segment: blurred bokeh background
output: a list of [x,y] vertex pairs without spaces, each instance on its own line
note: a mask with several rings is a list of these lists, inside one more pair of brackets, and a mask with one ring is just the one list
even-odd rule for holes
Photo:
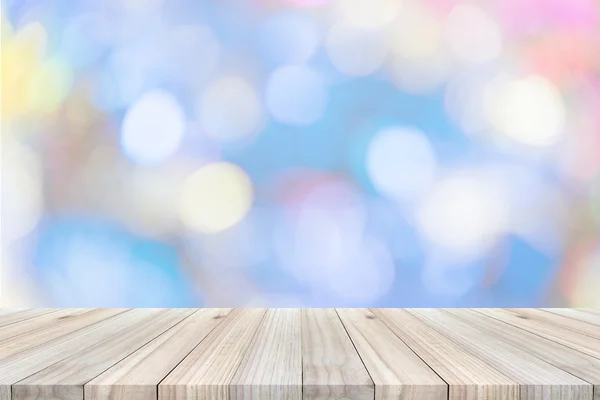
[[600,4],[595,0],[76,0],[2,0],[1,70],[2,210],[1,300],[3,306],[97,307],[325,306],[424,307],[579,306],[600,307]]

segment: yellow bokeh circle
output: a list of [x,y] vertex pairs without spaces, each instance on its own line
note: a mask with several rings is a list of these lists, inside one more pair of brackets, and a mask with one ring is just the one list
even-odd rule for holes
[[201,233],[210,234],[219,232],[234,226],[244,218],[250,209],[253,201],[253,189],[251,180],[244,170],[235,164],[224,162],[219,162],[203,166],[186,179],[181,194],[179,211],[182,222],[190,228]]

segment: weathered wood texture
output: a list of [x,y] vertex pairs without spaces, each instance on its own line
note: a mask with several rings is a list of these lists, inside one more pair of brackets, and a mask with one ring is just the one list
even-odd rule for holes
[[600,400],[600,312],[592,309],[38,309],[0,309],[0,400],[263,400],[324,400],[329,399],[376,400]]

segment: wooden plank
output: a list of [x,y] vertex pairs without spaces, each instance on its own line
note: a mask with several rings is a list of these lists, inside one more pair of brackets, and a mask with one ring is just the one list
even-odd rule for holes
[[265,309],[236,309],[226,317],[159,385],[158,391],[160,400],[194,400],[198,399],[215,400],[230,400],[229,385],[239,366],[266,311]]
[[42,344],[5,358],[0,358],[0,400],[10,400],[11,394],[11,385],[45,368],[87,348],[111,335],[116,334],[135,323],[146,316],[147,311],[142,309],[122,310],[114,316],[101,321]]
[[565,346],[503,322],[468,309],[446,309],[445,311],[466,322],[470,326],[481,330],[537,357],[594,385],[594,400],[600,400],[600,360],[586,354],[576,351]]
[[515,309],[511,310],[505,309],[474,309],[475,311],[536,334],[600,359],[600,341],[583,334],[578,333],[564,327],[541,320],[540,319],[524,315]]
[[600,329],[595,325],[569,317],[544,311],[540,309],[507,309],[517,312],[519,315],[545,322],[556,326],[560,326],[578,333],[586,335],[596,339],[600,340]]
[[[172,400],[287,399],[291,400],[338,399],[363,400],[367,399],[536,400],[600,400],[600,342],[594,309],[509,309],[505,310],[417,309],[272,309],[177,309],[95,310],[71,309],[45,313],[0,327],[0,354],[0,383],[0,400]],[[25,312],[0,309],[0,319]]]
[[68,400],[83,400],[84,396],[83,386],[98,375],[164,332],[188,317],[197,310],[191,309],[147,309],[147,317],[120,332],[96,343],[82,351],[46,368],[27,378],[18,382],[12,386],[12,400],[42,400],[53,398]]
[[[0,328],[9,325],[34,318],[42,315],[59,311],[59,309],[51,309],[48,308],[44,309],[0,309]],[[0,329],[0,337],[4,337],[2,333],[3,329]]]
[[520,400],[519,386],[517,380],[509,377],[467,349],[436,330],[417,317],[404,310],[396,309],[373,309],[372,311],[404,342],[440,376],[443,380],[449,384],[449,400],[484,400],[491,399]]
[[588,323],[593,325],[600,326],[600,315],[588,312],[588,311],[576,309],[558,308],[542,308],[541,310],[566,317],[578,320],[579,321]]
[[370,311],[366,309],[337,309],[338,314],[375,385],[375,399],[380,400],[390,399],[417,400],[438,400],[447,399],[448,385],[378,318]]
[[85,399],[104,400],[157,400],[157,386],[178,363],[183,360],[233,309],[200,309],[200,310],[153,340],[106,371],[85,385]]
[[303,375],[303,400],[343,399],[344,398],[356,400],[372,400],[374,396],[374,385],[367,371],[334,309],[302,309],[302,353]]
[[[5,358],[54,339],[116,315],[125,311],[125,309],[71,309],[45,315],[35,319],[25,321],[17,325],[18,334],[7,338],[0,341],[0,358]],[[27,328],[36,324],[39,320],[48,320],[47,323],[34,328]],[[14,324],[6,327],[6,331],[13,331]]]
[[477,356],[520,384],[520,399],[546,399],[550,400],[569,399],[584,399],[591,400],[593,395],[593,386],[586,382],[532,355],[464,322],[441,310],[431,309],[407,309],[409,313],[417,316],[432,327],[470,351]]
[[245,399],[284,400],[302,400],[302,392],[301,310],[297,309],[270,309],[266,313],[241,361],[240,365],[230,383],[230,399],[241,400]]
[[41,332],[47,328],[61,323],[70,318],[89,312],[91,309],[73,309],[65,309],[61,310],[57,309],[51,313],[43,313],[34,318],[25,319],[21,321],[0,328],[0,343],[7,343],[7,339],[25,334],[34,335],[34,332]]

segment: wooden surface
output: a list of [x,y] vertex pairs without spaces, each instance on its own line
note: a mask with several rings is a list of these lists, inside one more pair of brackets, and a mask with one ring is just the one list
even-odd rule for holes
[[380,399],[432,400],[453,399],[600,400],[600,311],[591,309],[48,309],[30,310],[0,309],[0,400],[99,400],[266,399],[271,400]]

